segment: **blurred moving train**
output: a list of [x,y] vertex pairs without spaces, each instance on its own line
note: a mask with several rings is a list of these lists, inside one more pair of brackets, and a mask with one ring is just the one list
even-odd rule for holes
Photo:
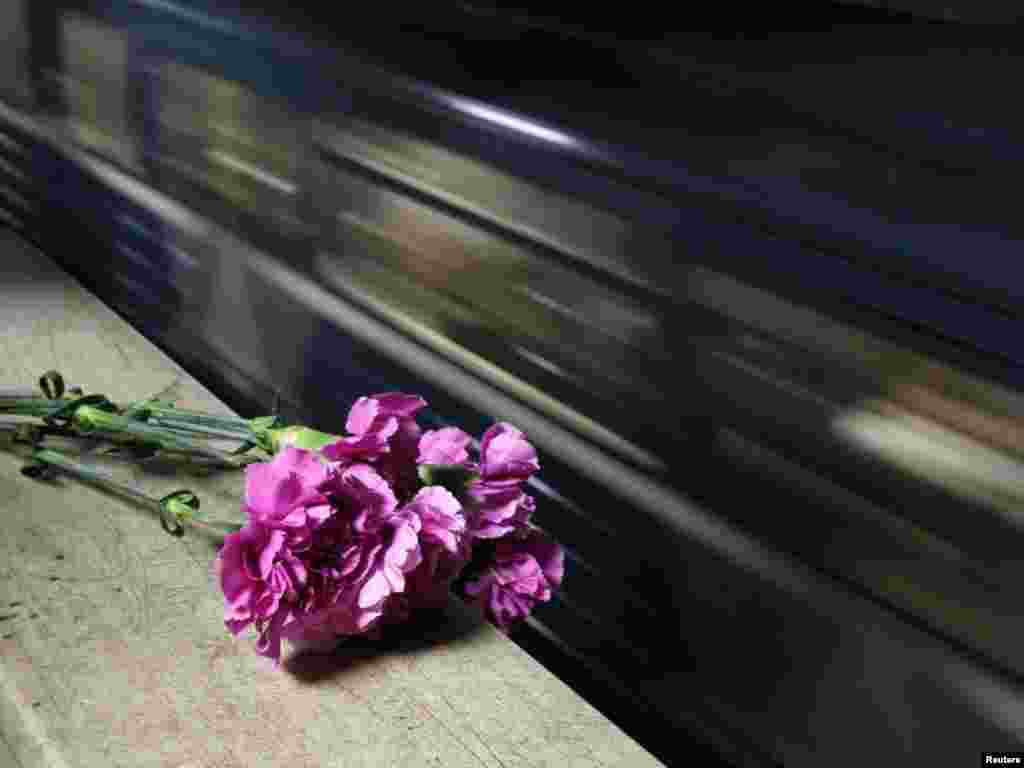
[[1024,626],[1020,585],[1024,507],[1020,223],[1012,190],[1024,159],[1018,111],[970,84],[1015,81],[1015,41],[1008,31],[886,16],[852,6],[823,6],[796,29],[766,31],[767,14],[634,42],[600,28],[474,3],[366,12],[335,29],[297,8],[260,11],[213,0],[4,0],[0,13],[0,217],[60,263],[239,411],[265,413],[278,393],[289,416],[331,430],[358,394],[394,389],[425,393],[431,421],[477,431],[497,417],[523,426],[542,451],[538,520],[570,548],[565,593],[513,637],[670,765],[698,759],[732,765],[970,764],[985,749],[1019,749],[1024,740]]

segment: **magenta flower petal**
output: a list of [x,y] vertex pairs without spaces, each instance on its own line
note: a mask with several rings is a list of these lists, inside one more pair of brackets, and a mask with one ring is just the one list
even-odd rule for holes
[[260,634],[258,640],[256,649],[259,654],[271,658],[275,663],[279,663],[280,659],[281,643],[281,630],[287,615],[282,612],[278,612],[270,621]]
[[527,510],[532,500],[515,485],[492,485],[486,482],[476,482],[467,490],[467,498],[472,504],[472,513],[470,517],[470,531],[475,538],[493,539],[501,537],[515,530],[524,515],[524,506]]
[[416,412],[427,404],[421,397],[398,393],[387,393],[367,397],[359,398],[350,411],[346,424],[346,429],[351,435],[361,436],[374,432],[380,432],[388,420],[412,420]]
[[383,601],[392,591],[387,579],[382,570],[377,570],[364,584],[359,593],[358,601],[357,605],[361,608],[368,608],[377,605]]
[[229,630],[236,634],[251,624],[256,624],[261,633],[256,650],[277,660],[280,654],[280,629],[284,620],[291,615],[292,603],[297,595],[296,588],[297,572],[305,573],[304,568],[297,570],[288,564],[295,558],[287,550],[288,532],[280,529],[270,529],[251,523],[238,532],[228,535],[219,555],[216,568],[225,598],[225,623]]
[[355,460],[364,461],[376,459],[390,450],[389,441],[399,428],[399,421],[392,417],[387,417],[376,424],[374,429],[352,437],[346,437],[324,447],[321,452],[324,457],[331,461],[344,461]]
[[465,595],[479,606],[489,620],[505,632],[513,623],[526,617],[538,602],[548,601],[562,582],[564,555],[561,547],[539,530],[534,529],[524,537],[508,537],[497,541],[491,561],[477,577],[466,584],[463,590]]
[[347,509],[372,511],[376,516],[385,517],[390,514],[398,507],[398,502],[390,486],[372,465],[360,463],[347,467],[335,476],[334,481],[327,484],[336,491]]
[[287,473],[297,476],[302,483],[304,487],[314,488],[326,478],[327,469],[317,456],[316,452],[288,446],[276,454],[270,462],[264,466],[273,466],[275,470],[283,474]]
[[537,532],[528,537],[528,545],[534,557],[540,565],[546,580],[552,588],[556,588],[561,584],[564,574],[564,549],[554,540]]
[[412,417],[427,404],[421,397],[399,393],[383,393],[358,399],[350,411],[345,427],[352,435],[322,449],[323,455],[331,461],[344,462],[378,462],[379,471],[393,487],[394,492],[403,498],[415,492],[417,480],[415,462],[421,430]]
[[255,590],[254,588],[245,588],[235,592],[231,600],[226,600],[225,611],[225,619],[229,621],[243,623],[246,625],[252,621],[253,615],[251,608]]
[[282,472],[268,463],[251,464],[245,468],[246,478],[246,505],[251,518],[260,522],[272,519],[278,514],[279,510],[290,510],[302,496],[304,488],[300,479],[294,475]]
[[332,515],[334,511],[330,504],[326,504],[313,505],[305,508],[306,519],[316,524],[322,523]]
[[391,545],[387,548],[387,561],[404,570],[411,570],[419,562],[418,545],[418,534],[420,527],[418,518],[410,517],[408,521],[399,526],[394,532]]
[[286,535],[284,531],[278,530],[270,531],[265,541],[258,554],[259,574],[260,578],[265,580],[270,576],[274,560],[277,557],[284,545]]
[[326,501],[319,489],[328,476],[328,468],[311,452],[286,445],[270,462],[249,465],[246,469],[245,506],[250,520],[261,525],[271,527],[301,528],[312,522],[307,519],[306,508],[310,506],[322,506]]
[[402,418],[412,418],[421,409],[427,405],[426,401],[419,396],[400,393],[384,393],[371,396],[379,403],[380,412],[385,414]]
[[432,541],[440,545],[449,552],[454,553],[458,550],[459,541],[466,529],[466,524],[459,501],[446,489],[440,486],[429,486],[420,490],[409,505],[403,509],[408,512],[417,516],[421,524],[421,537],[426,541]]
[[253,624],[252,619],[248,619],[239,621],[231,620],[226,620],[225,624],[227,628],[232,634],[236,636]]
[[360,632],[364,632],[372,626],[382,616],[383,612],[381,609],[370,611],[364,611],[355,617],[355,623],[356,629]]
[[481,441],[481,471],[483,479],[492,485],[522,483],[540,468],[536,451],[526,439],[521,431],[506,423],[497,423],[486,431]]
[[468,460],[469,456],[466,449],[471,441],[470,436],[458,428],[452,427],[447,427],[439,430],[425,432],[419,440],[417,462],[431,464],[460,464]]
[[402,514],[396,515],[392,522],[394,527],[390,537],[390,543],[384,551],[382,561],[380,566],[392,592],[402,592],[405,587],[405,573],[412,571],[421,561],[422,557],[419,545],[418,535],[421,529],[420,518],[403,510]]
[[362,435],[369,431],[380,412],[380,402],[374,397],[360,397],[352,407],[346,422],[346,431],[352,435]]
[[244,536],[241,531],[227,535],[219,556],[216,561],[216,572],[223,591],[227,600],[232,603],[236,602],[239,595],[250,588],[252,580],[245,572],[244,563]]

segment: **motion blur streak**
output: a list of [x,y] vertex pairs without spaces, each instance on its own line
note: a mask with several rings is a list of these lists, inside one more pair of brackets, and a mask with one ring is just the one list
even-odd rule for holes
[[264,170],[243,161],[229,154],[218,150],[207,152],[208,157],[214,161],[245,174],[288,195],[293,195],[296,191],[296,185]]
[[[513,375],[419,323],[389,309],[382,303],[351,285],[335,281],[337,289],[356,296],[360,302],[369,305],[405,332],[478,374],[494,381],[540,411],[556,417],[570,425],[573,429],[652,470],[663,471],[667,469],[665,463],[649,452],[644,451],[588,418],[567,407]],[[321,254],[321,264],[327,263]],[[324,269],[325,274],[330,275],[329,269]]]
[[890,403],[881,402],[867,408],[846,414],[837,420],[835,427],[840,434],[882,458],[954,493],[983,503],[995,509],[1016,527],[1024,529],[1024,464],[932,420],[916,415]]
[[450,103],[456,109],[509,129],[549,142],[569,147],[575,146],[577,143],[572,137],[525,119],[491,108],[462,99],[452,99]]

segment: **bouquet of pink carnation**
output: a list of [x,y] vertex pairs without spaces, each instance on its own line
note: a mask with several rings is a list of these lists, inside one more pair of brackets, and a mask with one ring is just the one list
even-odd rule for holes
[[253,625],[259,632],[258,653],[279,660],[282,638],[297,647],[328,648],[346,636],[372,633],[384,623],[402,621],[418,610],[443,605],[454,584],[502,630],[528,615],[538,601],[547,601],[562,580],[563,554],[559,545],[529,523],[535,503],[522,486],[539,467],[536,452],[520,431],[504,422],[492,426],[481,438],[478,461],[469,458],[470,436],[455,427],[423,432],[413,417],[427,402],[416,396],[388,393],[358,399],[345,422],[348,436],[335,438],[308,430],[285,430],[276,435],[278,450],[271,461],[247,466],[244,508],[248,521],[240,531],[228,535],[218,558],[218,572],[225,599],[225,620],[232,633]]
[[[156,511],[166,531],[179,536],[189,524],[225,538],[215,565],[225,600],[225,624],[235,635],[251,625],[258,631],[257,651],[279,663],[282,639],[299,648],[330,649],[343,637],[376,633],[386,624],[403,621],[419,611],[444,606],[453,588],[503,631],[528,615],[539,601],[548,601],[563,579],[563,549],[530,522],[535,500],[522,487],[539,468],[536,451],[517,428],[501,422],[484,432],[475,461],[470,457],[471,437],[455,427],[423,432],[414,417],[427,403],[420,397],[393,392],[360,398],[351,408],[343,437],[297,426],[279,429],[276,417],[237,419],[184,410],[156,398],[120,407],[100,395],[65,390],[61,376],[51,371],[40,378],[43,398],[23,390],[0,392],[0,413],[41,418],[43,425],[15,424],[13,440],[34,445],[33,462],[22,471],[33,478],[63,472],[129,497]],[[109,450],[147,459],[159,454],[178,454],[226,468],[245,468],[244,522],[203,520],[196,495],[184,489],[155,500],[41,443],[52,436],[111,443]],[[209,440],[239,441],[242,446],[230,452],[212,447]]]

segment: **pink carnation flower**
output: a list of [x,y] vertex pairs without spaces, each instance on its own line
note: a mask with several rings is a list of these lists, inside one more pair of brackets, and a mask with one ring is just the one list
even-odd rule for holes
[[516,485],[491,485],[486,482],[475,482],[466,491],[467,504],[470,506],[469,525],[472,536],[479,539],[496,539],[507,535],[526,526],[535,507],[535,503],[533,497],[525,493]]
[[481,440],[480,457],[481,480],[492,486],[507,485],[517,485],[529,479],[539,468],[536,450],[525,438],[522,432],[509,424],[501,422],[494,425],[485,432]]
[[320,527],[309,556],[314,601],[310,603],[301,619],[288,629],[287,637],[298,645],[316,647],[330,643],[333,637],[367,633],[383,615],[389,598],[406,590],[406,574],[414,570],[422,560],[419,544],[420,520],[414,512],[399,508],[389,484],[368,464],[356,464],[339,470],[325,486],[338,512]]
[[225,623],[235,635],[253,623],[259,631],[258,652],[278,661],[283,628],[296,618],[309,576],[302,554],[309,546],[316,528],[334,513],[321,487],[328,477],[327,467],[311,452],[287,445],[270,462],[251,465],[246,468],[246,483],[243,507],[250,521],[241,531],[227,536],[215,566],[225,599]]
[[328,473],[309,463],[307,452],[288,447],[267,464],[252,467],[257,470],[247,474],[246,509],[251,511],[250,523],[239,532],[228,536],[218,559],[218,573],[226,603],[225,622],[235,635],[253,623],[260,633],[257,651],[279,662],[282,638],[298,643],[326,641],[328,637],[366,632],[382,616],[388,596],[405,590],[405,575],[421,563],[418,537],[421,525],[418,515],[399,509],[393,491],[371,465],[355,464]]
[[497,423],[487,430],[481,439],[480,479],[470,485],[466,493],[470,529],[473,537],[483,539],[496,539],[525,528],[534,509],[534,499],[520,488],[539,468],[536,451],[519,430],[506,423]]
[[464,590],[467,597],[481,608],[487,618],[503,631],[507,631],[513,623],[530,615],[537,602],[550,601],[553,591],[559,587],[563,578],[564,554],[562,547],[538,530],[532,530],[525,538],[509,537],[497,542],[492,560],[476,578],[467,583]]
[[245,470],[246,481],[244,507],[250,521],[266,527],[288,529],[300,535],[307,535],[309,530],[325,520],[332,512],[327,497],[319,490],[328,478],[328,467],[311,451],[286,446],[268,462],[248,465]]
[[256,523],[251,523],[239,531],[227,536],[216,563],[218,577],[225,597],[225,624],[236,635],[250,625],[255,625],[259,633],[257,652],[279,662],[282,633],[286,625],[293,621],[300,612],[300,601],[308,576],[305,564],[289,547],[287,530],[271,529]]
[[[386,393],[358,399],[345,421],[348,435],[317,453],[285,445],[270,462],[247,466],[244,505],[249,524],[227,537],[217,560],[217,572],[225,599],[225,624],[235,635],[251,625],[259,632],[257,651],[279,663],[282,639],[300,648],[329,649],[344,635],[375,635],[384,622],[405,620],[414,611],[445,605],[454,582],[472,559],[474,542],[485,538],[489,561],[465,587],[466,597],[477,602],[490,620],[503,629],[530,613],[537,602],[549,599],[562,580],[563,550],[554,542],[528,524],[535,502],[521,487],[539,467],[536,452],[520,431],[505,423],[494,424],[482,437],[479,465],[469,462],[470,437],[456,427],[423,433],[413,417],[427,404],[419,397],[397,393]],[[416,465],[460,465],[477,478],[464,490],[436,485],[421,488]]]
[[448,427],[437,430],[426,431],[419,440],[417,463],[451,465],[462,464],[468,460],[469,455],[466,449],[471,441],[470,436],[458,428],[452,427]]
[[466,534],[466,523],[460,503],[449,491],[439,486],[430,486],[420,490],[406,509],[419,517],[421,523],[420,544],[424,559],[417,569],[411,574],[404,607],[406,611],[442,607],[446,604],[451,586],[470,557],[470,542]]
[[440,486],[430,486],[421,489],[405,509],[419,518],[422,526],[421,538],[424,543],[443,550],[455,555],[459,550],[461,539],[466,527],[460,503],[449,491]]
[[389,517],[398,507],[398,501],[391,487],[372,465],[360,463],[341,468],[332,473],[330,478],[323,486],[324,491],[330,494],[332,500],[346,518],[351,520],[357,533],[361,533],[365,530],[368,518],[379,520]]
[[[415,442],[419,436],[419,429],[414,420],[416,412],[426,406],[426,401],[417,396],[398,393],[386,393],[358,399],[350,411],[345,428],[351,435],[323,448],[323,455],[332,461],[346,461],[353,460],[372,461],[391,451],[393,439],[397,434],[399,443]],[[416,432],[410,437],[409,432]]]
[[355,461],[375,462],[381,475],[390,483],[398,497],[405,499],[415,493],[417,482],[415,462],[421,430],[414,418],[416,413],[426,405],[426,401],[417,396],[400,393],[384,393],[358,399],[350,411],[345,428],[351,435],[323,448],[322,454],[331,461],[345,463]]

